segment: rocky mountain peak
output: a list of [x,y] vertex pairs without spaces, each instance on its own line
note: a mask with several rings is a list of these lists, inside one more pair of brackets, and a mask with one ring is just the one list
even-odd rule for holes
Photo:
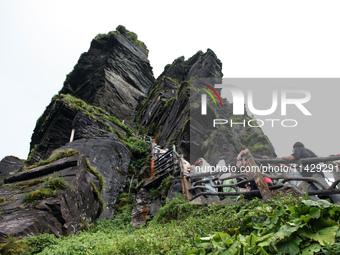
[[216,54],[209,48],[205,53],[201,50],[188,59],[187,60],[182,56],[174,60],[172,64],[168,64],[164,69],[164,70],[158,79],[164,76],[166,76],[179,81],[189,80],[192,78],[190,77],[208,78],[212,77],[217,78],[217,77],[222,78],[223,76],[222,69],[222,65],[221,61],[217,58]]
[[[5,185],[0,186],[0,195],[4,202],[0,204],[0,229],[9,234],[18,235],[39,234],[47,231],[58,236],[75,233],[82,229],[82,222],[90,223],[97,218],[109,218],[113,216],[121,195],[127,188],[127,180],[143,183],[142,169],[149,155],[149,144],[141,138],[140,133],[154,137],[159,145],[164,148],[176,146],[176,150],[183,155],[185,159],[192,162],[198,157],[204,157],[214,165],[214,160],[225,159],[227,163],[233,163],[239,151],[244,147],[252,145],[254,150],[261,148],[260,153],[273,154],[272,146],[259,128],[251,132],[247,129],[227,128],[215,131],[212,135],[203,128],[202,120],[196,123],[197,130],[191,131],[191,124],[195,122],[192,117],[199,110],[190,106],[191,91],[199,89],[195,82],[196,78],[208,78],[215,82],[222,79],[222,64],[213,51],[209,49],[205,52],[199,51],[190,58],[179,57],[165,68],[162,74],[155,81],[148,58],[148,50],[144,43],[139,40],[136,34],[128,30],[123,26],[118,26],[116,30],[105,34],[98,34],[92,41],[89,50],[81,55],[72,72],[68,75],[58,95],[54,96],[42,115],[38,120],[31,139],[31,152],[27,160],[23,162],[15,157],[7,157],[0,162],[0,177]],[[230,107],[216,110],[221,118],[231,118]],[[53,180],[62,186],[52,190],[49,185]],[[208,110],[215,111],[211,101],[208,105]],[[217,144],[222,154],[209,144]],[[261,147],[254,147],[261,142]]]
[[68,74],[63,87],[59,93],[62,94],[70,94],[84,101],[89,104],[99,107],[120,119],[131,119],[138,102],[145,98],[153,86],[155,80],[153,76],[152,68],[148,60],[148,51],[144,43],[140,41],[135,33],[129,31],[123,26],[118,26],[116,31],[113,31],[106,34],[99,34],[93,39],[89,50],[81,55],[72,72]]

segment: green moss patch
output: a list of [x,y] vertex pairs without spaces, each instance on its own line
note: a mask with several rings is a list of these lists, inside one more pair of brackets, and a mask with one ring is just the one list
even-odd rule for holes
[[[110,116],[107,112],[100,108],[95,106],[89,105],[85,102],[84,101],[73,96],[69,94],[60,94],[60,100],[67,104],[70,107],[74,109],[78,110],[82,112],[88,116],[95,119],[103,124],[107,126],[107,130],[111,132],[118,132],[119,134],[119,131],[113,129],[106,123],[98,119],[99,116],[99,118],[103,118],[109,121],[120,128],[124,131],[125,131],[127,137],[133,136],[133,132],[129,126],[125,125],[116,118],[112,116]],[[121,139],[125,139],[121,134],[119,135]]]
[[89,172],[96,176],[96,177],[99,182],[100,192],[103,190],[104,186],[104,179],[101,173],[98,172],[95,167],[91,166],[91,165],[88,159],[86,157],[87,171]]
[[91,184],[93,188],[93,192],[96,199],[97,199],[99,203],[99,207],[97,216],[98,216],[103,212],[104,208],[104,200],[101,198],[100,193],[97,189],[96,185],[92,182],[91,183]]
[[79,154],[79,152],[72,149],[68,149],[70,150],[64,150],[62,151],[58,150],[54,153],[48,159],[39,161],[37,164],[32,165],[28,167],[23,167],[23,170],[31,169],[34,168],[52,163],[53,162],[62,158],[74,156],[78,154]]
[[38,201],[47,198],[52,197],[54,193],[54,191],[62,190],[70,187],[70,185],[63,179],[57,176],[58,177],[49,177],[43,178],[44,182],[40,189],[37,189],[31,192],[26,194],[23,196],[23,200],[25,203],[29,203],[34,201]]

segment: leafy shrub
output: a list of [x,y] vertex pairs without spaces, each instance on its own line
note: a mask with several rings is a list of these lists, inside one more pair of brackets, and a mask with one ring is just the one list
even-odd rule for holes
[[[249,209],[241,209],[237,214],[238,218],[241,219],[241,227],[245,222],[249,230],[242,227],[238,228],[238,233],[232,235],[228,233],[216,233],[207,237],[201,238],[197,238],[195,243],[198,249],[193,249],[190,254],[215,254],[215,251],[222,251],[227,254],[239,254],[239,252],[246,254],[297,254],[301,252],[303,254],[313,254],[322,250],[327,250],[334,249],[333,245],[336,240],[337,233],[339,228],[340,207],[323,200],[314,201],[313,200],[298,200],[295,206],[287,206],[281,205],[274,207],[264,203],[257,207]],[[336,251],[340,245],[336,245]]]
[[0,246],[0,253],[4,255],[11,254],[22,254],[26,249],[27,251],[28,247],[26,243],[21,241],[17,241],[14,237],[10,237],[6,242],[7,243],[1,243]]
[[43,251],[45,247],[47,247],[58,243],[58,239],[52,234],[49,234],[45,233],[47,234],[43,234],[36,236],[30,236],[23,239],[22,242],[26,243],[28,245],[28,249],[26,250],[25,254],[36,254]]
[[126,229],[130,231],[133,230],[132,226],[130,225],[131,217],[131,213],[133,208],[133,204],[132,203],[118,208],[116,212],[114,217],[110,219],[105,219],[96,221],[91,227],[90,231],[94,233],[100,232],[109,233],[114,232],[118,229]]
[[153,200],[157,199],[159,197],[160,193],[160,191],[156,188],[154,189],[150,189],[150,199]]
[[256,199],[249,202],[240,202],[233,206],[215,205],[196,206],[188,203],[181,196],[167,203],[149,223],[138,229],[134,229],[130,226],[132,203],[119,208],[112,219],[99,220],[92,225],[89,231],[84,231],[76,235],[60,238],[57,243],[50,242],[40,254],[298,254],[339,254],[340,242],[340,235],[336,233],[339,227],[340,209],[338,205],[331,204],[326,201],[297,200],[293,198],[276,197],[266,202]]
[[117,200],[116,204],[118,209],[123,207],[129,204],[132,204],[134,200],[131,195],[129,197],[129,194],[125,192],[124,192],[120,194]]
[[180,219],[181,218],[185,218],[191,213],[195,210],[195,206],[193,204],[187,203],[187,202],[183,196],[180,195],[176,198],[175,198],[169,202],[163,207],[162,207],[154,218],[154,221],[160,223],[164,223],[169,222],[172,220]]
[[135,167],[139,169],[143,167],[145,164],[149,156],[149,146],[144,140],[134,137],[130,137],[127,142],[127,144],[129,147],[131,151],[132,155],[131,164],[130,162],[130,167]]

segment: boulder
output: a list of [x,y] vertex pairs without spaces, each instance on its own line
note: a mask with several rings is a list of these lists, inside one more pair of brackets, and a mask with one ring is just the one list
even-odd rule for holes
[[5,178],[16,171],[18,171],[22,168],[24,164],[19,158],[12,156],[7,156],[1,160],[0,163],[0,179],[4,179]]
[[119,195],[122,192],[125,185],[130,162],[131,154],[130,150],[124,143],[108,138],[85,139],[83,138],[67,144],[59,149],[60,150],[74,149],[86,156],[92,166],[103,176],[104,182],[104,189],[101,195],[105,203],[105,207],[103,212],[100,216],[100,218],[111,218],[114,214],[114,206]]
[[137,193],[135,203],[132,212],[131,216],[132,220],[131,221],[131,225],[135,228],[137,228],[141,226],[146,220],[150,212],[150,205],[151,201],[150,197],[150,193],[147,189],[143,188]]
[[[82,229],[83,225],[91,222],[98,217],[103,209],[103,205],[98,196],[98,191],[100,187],[98,178],[88,171],[88,166],[84,155],[78,155],[73,157],[63,158],[58,160],[50,164],[28,170],[24,171],[5,179],[5,183],[0,188],[0,195],[1,199],[0,208],[0,228],[1,232],[15,236],[19,236],[36,235],[42,233],[50,233],[59,237],[65,234],[73,234],[77,233]],[[44,186],[48,180],[53,180],[53,178],[63,178],[69,186],[63,189],[50,189]],[[47,194],[46,190],[52,193],[48,196],[42,196],[38,199],[39,194]],[[31,197],[31,200],[25,200],[25,196]]]

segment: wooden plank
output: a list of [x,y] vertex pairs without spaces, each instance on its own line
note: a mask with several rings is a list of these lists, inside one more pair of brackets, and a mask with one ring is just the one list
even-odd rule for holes
[[243,154],[243,157],[250,169],[250,170],[249,174],[253,177],[256,184],[259,190],[263,200],[265,200],[265,201],[273,197],[273,195],[268,186],[258,166],[255,161],[254,157],[252,155],[248,150],[247,152]]
[[188,177],[184,174],[185,172],[185,165],[183,157],[183,155],[179,155],[179,161],[181,172],[181,180],[183,193],[184,193],[187,200],[188,201],[190,201],[192,197],[192,195],[190,191],[189,192],[189,188],[191,188],[191,182],[186,178]]
[[151,142],[151,179],[153,180],[155,177],[155,173],[154,158],[154,147],[155,139],[152,139]]

